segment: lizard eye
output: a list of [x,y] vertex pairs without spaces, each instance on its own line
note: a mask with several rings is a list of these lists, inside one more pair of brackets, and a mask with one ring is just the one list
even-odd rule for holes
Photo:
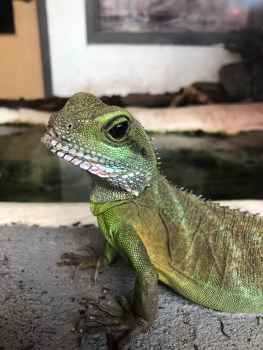
[[125,139],[128,134],[128,131],[129,125],[127,120],[120,122],[108,130],[108,132],[113,139],[116,140],[121,141]]

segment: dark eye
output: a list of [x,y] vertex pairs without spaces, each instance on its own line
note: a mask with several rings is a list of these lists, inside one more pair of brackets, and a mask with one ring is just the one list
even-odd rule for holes
[[114,126],[108,131],[112,138],[116,140],[120,140],[125,139],[123,138],[127,135],[128,127],[128,122],[126,121],[124,121],[119,123]]

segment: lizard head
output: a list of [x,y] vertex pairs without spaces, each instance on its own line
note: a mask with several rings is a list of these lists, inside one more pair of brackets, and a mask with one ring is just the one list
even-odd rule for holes
[[51,115],[47,128],[47,131],[41,141],[56,155],[78,166],[93,175],[95,180],[104,181],[132,196],[137,196],[149,185],[156,167],[156,157],[151,142],[142,126],[129,112],[122,108],[115,106],[109,106],[103,103],[99,98],[87,93],[76,93],[69,100],[63,108],[57,113]]

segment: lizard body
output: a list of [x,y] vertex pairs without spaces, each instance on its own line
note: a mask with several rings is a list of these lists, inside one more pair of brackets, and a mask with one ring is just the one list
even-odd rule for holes
[[[158,279],[165,283],[184,296],[202,305],[219,310],[234,312],[263,312],[263,219],[260,217],[219,206],[180,189],[172,187],[159,172],[156,158],[151,142],[139,122],[125,110],[119,107],[105,105],[102,101],[90,94],[79,93],[72,96],[63,109],[51,117],[43,141],[55,154],[87,170],[94,179],[94,186],[91,196],[91,208],[106,239],[106,244],[103,257],[97,258],[87,258],[82,267],[88,267],[110,263],[118,253],[132,265],[136,278],[133,307],[129,308],[123,298],[121,302],[125,312],[111,317],[112,321],[107,316],[103,323],[101,318],[96,320],[101,325],[89,327],[88,333],[125,331],[119,342],[119,349],[124,348],[133,337],[149,328],[156,317],[158,300],[157,285]],[[81,263],[80,259],[72,254],[66,255],[63,260],[74,263]],[[108,314],[113,315],[112,311],[105,306],[97,305]]]

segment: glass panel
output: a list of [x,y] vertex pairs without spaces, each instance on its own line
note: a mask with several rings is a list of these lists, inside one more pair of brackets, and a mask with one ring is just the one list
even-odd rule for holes
[[100,30],[107,32],[175,32],[181,33],[190,32],[226,32],[239,29],[246,26],[249,6],[252,0],[213,0],[134,0],[99,0],[100,8]]

